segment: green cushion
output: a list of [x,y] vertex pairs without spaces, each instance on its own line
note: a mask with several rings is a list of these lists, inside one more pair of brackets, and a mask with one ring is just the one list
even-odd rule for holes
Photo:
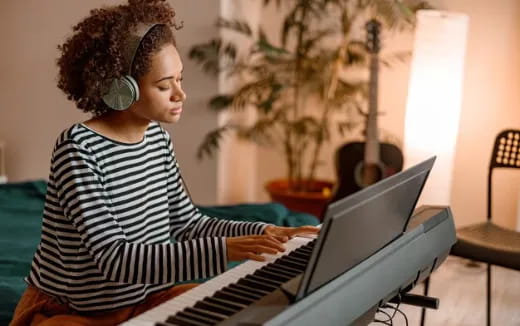
[[[40,239],[42,210],[43,211],[46,189],[46,182],[42,180],[20,183],[0,184],[0,325],[8,324],[10,320],[15,307],[26,286],[24,279],[29,271],[32,258]],[[198,206],[199,210],[206,215],[218,218],[241,221],[262,222],[283,226],[317,225],[319,222],[317,218],[309,214],[292,212],[280,203],[267,203],[265,204],[248,204],[224,206]],[[231,268],[241,263],[232,261],[227,268]],[[197,280],[201,282],[205,280]]]
[[26,286],[23,278],[28,274],[32,258],[40,239],[41,219],[44,203],[46,184],[43,180],[34,182],[7,184],[0,184],[0,310],[0,325],[7,325],[10,320],[15,307]]
[[279,203],[267,203],[265,204],[245,204],[225,206],[198,206],[199,210],[206,215],[222,219],[253,222],[262,222],[274,224],[280,226],[286,226],[295,227],[305,225],[318,225],[319,221],[315,216],[304,213],[290,211],[283,205]]

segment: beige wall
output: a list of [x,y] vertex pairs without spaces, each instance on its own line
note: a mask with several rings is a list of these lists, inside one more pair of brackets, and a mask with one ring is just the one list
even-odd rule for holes
[[[470,21],[466,60],[464,90],[459,136],[456,151],[451,200],[451,205],[458,226],[485,219],[485,201],[487,168],[494,136],[501,130],[507,128],[520,128],[520,54],[520,0],[501,0],[492,2],[487,0],[433,0],[432,3],[439,9],[462,12],[469,15]],[[404,120],[409,73],[409,62],[395,65],[390,69],[383,69],[380,76],[379,108],[386,113],[380,118],[380,127],[402,140],[404,133]],[[496,203],[496,219],[500,225],[515,227],[520,175],[516,179],[512,172],[496,173],[495,185]],[[260,147],[257,156],[262,163],[258,165],[256,185],[257,200],[265,202],[268,198],[263,188],[264,183],[271,179],[285,176],[284,162],[279,154]],[[412,50],[413,33],[398,35],[383,35],[383,54],[399,50]],[[325,162],[319,173],[322,178],[334,179],[335,175],[332,163],[330,159],[338,145],[348,140],[336,138],[323,152]],[[264,13],[264,23],[269,24],[269,13]],[[219,179],[219,183],[228,181]]]
[[[452,206],[459,224],[485,219],[487,171],[495,135],[501,130],[508,128],[520,129],[520,2],[516,0],[487,1],[483,0],[442,0],[439,5],[454,11],[467,12],[470,17],[470,29],[468,42],[464,92],[459,135],[455,161],[455,166],[452,193]],[[494,183],[494,218],[502,225],[514,228],[516,221],[516,204],[518,200],[520,177],[508,171],[500,171],[495,174]]]
[[[0,5],[0,30],[5,31],[2,40],[0,56],[0,138],[6,142],[7,172],[10,181],[17,181],[47,178],[48,174],[50,156],[54,142],[59,132],[75,122],[84,120],[89,117],[76,109],[56,86],[56,72],[57,45],[63,42],[74,24],[87,15],[91,9],[104,5],[119,4],[124,2],[117,0],[48,0],[44,1],[32,0],[1,0]],[[184,21],[184,28],[177,32],[179,50],[184,59],[185,69],[184,87],[188,95],[188,100],[180,123],[166,127],[172,134],[176,151],[182,171],[196,202],[210,204],[215,202],[216,176],[216,162],[213,160],[200,163],[195,160],[195,150],[205,131],[216,126],[218,117],[205,109],[205,104],[212,93],[217,91],[217,81],[208,78],[191,62],[187,61],[187,51],[191,45],[200,42],[217,33],[212,24],[217,19],[220,1],[202,1],[171,1],[179,19]]]

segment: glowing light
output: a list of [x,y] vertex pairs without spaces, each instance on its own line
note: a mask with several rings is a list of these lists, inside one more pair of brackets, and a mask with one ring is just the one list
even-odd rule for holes
[[432,155],[437,155],[437,160],[421,197],[421,203],[445,205],[450,203],[451,185],[454,156],[459,125],[464,71],[464,63],[468,22],[468,15],[430,10],[420,10],[417,14],[417,21],[405,121],[404,153],[406,168]]

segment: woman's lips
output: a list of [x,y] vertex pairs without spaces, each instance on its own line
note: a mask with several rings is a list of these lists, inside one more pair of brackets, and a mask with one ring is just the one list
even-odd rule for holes
[[182,111],[182,107],[177,107],[179,108],[174,108],[169,110],[170,113],[173,114],[180,114]]

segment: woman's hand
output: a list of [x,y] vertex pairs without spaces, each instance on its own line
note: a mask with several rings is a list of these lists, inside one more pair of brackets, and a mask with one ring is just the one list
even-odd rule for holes
[[248,259],[259,261],[265,261],[265,257],[261,255],[262,253],[275,254],[285,251],[282,241],[273,236],[267,234],[257,235],[234,237],[230,237],[226,238],[227,254],[228,261],[236,261]]
[[268,225],[265,229],[263,235],[258,235],[234,237],[230,237],[226,238],[227,254],[228,261],[236,261],[248,259],[259,261],[265,261],[265,257],[261,255],[265,253],[270,254],[276,254],[285,251],[283,244],[295,236],[302,235],[316,234],[319,232],[320,228],[313,226],[289,227],[281,227],[272,225]]
[[300,235],[308,235],[315,234],[319,233],[320,228],[313,226],[289,227],[282,227],[273,225],[269,225],[264,229],[264,234],[272,236],[280,241],[285,242],[294,237]]

